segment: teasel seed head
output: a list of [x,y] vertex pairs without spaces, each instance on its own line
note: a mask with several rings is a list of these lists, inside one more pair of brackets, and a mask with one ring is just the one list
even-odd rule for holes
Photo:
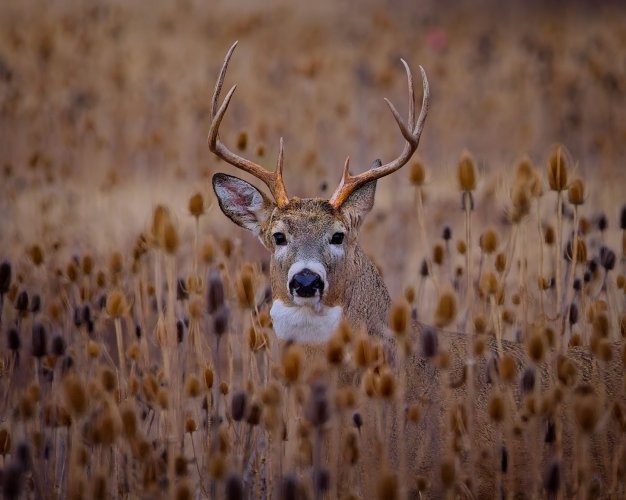
[[3,296],[8,293],[11,286],[12,276],[12,269],[11,264],[7,261],[3,261],[0,265],[0,296]]
[[76,375],[67,375],[63,382],[64,394],[65,400],[71,413],[75,416],[78,417],[82,416],[86,411],[88,406],[88,397],[82,382]]
[[515,360],[511,355],[505,354],[500,361],[500,376],[505,382],[510,383],[516,378],[517,374],[517,365]]
[[282,370],[283,376],[288,384],[292,384],[297,383],[301,375],[304,356],[302,349],[299,345],[291,343],[285,348],[282,359]]
[[422,332],[421,336],[422,352],[423,356],[429,359],[431,359],[437,355],[438,351],[438,339],[437,332],[434,328],[426,327]]
[[253,310],[256,305],[256,292],[254,268],[250,265],[245,265],[241,271],[237,276],[236,281],[236,290],[240,308]]
[[456,479],[456,469],[453,457],[447,457],[441,462],[440,469],[440,475],[441,481],[443,485],[446,489],[450,489],[454,486]]
[[246,412],[247,404],[247,395],[245,391],[237,390],[233,395],[231,401],[231,415],[234,421],[239,422],[244,418]]
[[201,395],[201,388],[199,379],[195,375],[191,375],[186,378],[185,385],[185,392],[186,396],[191,398],[195,398]]
[[452,291],[445,291],[440,295],[435,314],[435,325],[440,328],[444,328],[450,325],[454,321],[456,314],[456,304],[455,297]]
[[400,496],[398,480],[396,475],[393,471],[387,470],[381,473],[378,479],[377,490],[377,498],[380,500],[396,500]]
[[422,186],[425,181],[425,169],[423,163],[419,160],[414,160],[411,164],[409,172],[409,179],[411,184],[417,187]]
[[47,355],[47,335],[45,327],[41,323],[37,322],[32,325],[32,344],[31,342],[32,355],[36,358],[40,359]]
[[568,189],[568,197],[570,204],[578,206],[584,204],[585,198],[585,187],[581,178],[576,178],[570,185]]
[[482,252],[486,254],[491,254],[497,250],[498,244],[498,236],[496,231],[492,228],[487,228],[480,237],[480,247]]
[[464,151],[459,162],[458,169],[458,180],[461,191],[470,192],[476,189],[476,175],[474,161],[468,151]]
[[395,336],[400,337],[406,336],[408,331],[410,319],[410,313],[408,305],[405,301],[396,301],[392,306],[390,312],[390,327]]
[[545,348],[544,341],[539,333],[533,333],[530,338],[527,344],[527,350],[528,354],[532,361],[536,363],[540,363],[543,359],[545,352]]
[[204,200],[202,194],[198,192],[190,197],[188,204],[189,213],[194,217],[198,218],[203,215],[205,211]]
[[499,423],[503,421],[506,413],[504,401],[502,397],[499,393],[493,393],[489,401],[488,408],[488,414],[492,421]]
[[551,154],[548,161],[547,172],[548,182],[551,190],[556,191],[563,191],[567,185],[567,166],[565,158],[565,153],[561,146],[557,146]]
[[109,293],[106,302],[106,311],[108,315],[114,318],[119,318],[125,315],[128,309],[126,298],[122,291],[118,289],[116,289]]
[[244,500],[244,490],[242,482],[240,476],[237,474],[231,474],[226,478],[225,490],[225,494],[226,500]]

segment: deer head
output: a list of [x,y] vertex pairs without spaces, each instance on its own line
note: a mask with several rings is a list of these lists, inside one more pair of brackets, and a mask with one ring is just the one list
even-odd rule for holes
[[213,187],[222,210],[232,221],[254,233],[272,254],[270,272],[274,303],[271,310],[275,331],[279,337],[311,342],[324,341],[332,334],[343,314],[350,321],[363,323],[372,332],[380,329],[385,317],[389,299],[385,286],[372,263],[359,248],[357,238],[363,219],[373,206],[377,180],[396,171],[406,164],[417,149],[428,110],[429,88],[425,72],[420,66],[423,83],[423,100],[419,117],[415,119],[415,101],[411,71],[407,63],[402,60],[407,75],[409,91],[409,112],[406,124],[392,103],[385,99],[406,141],[400,156],[384,165],[378,160],[364,173],[351,176],[347,157],[340,184],[329,200],[289,198],[283,180],[283,142],[281,137],[276,171],[272,172],[230,151],[218,138],[219,127],[237,86],[232,86],[219,108],[218,101],[228,64],[236,46],[236,41],[227,53],[216,84],[211,107],[212,121],[208,136],[209,149],[223,160],[263,181],[268,187],[273,199],[249,183],[236,177],[219,173],[213,176]]

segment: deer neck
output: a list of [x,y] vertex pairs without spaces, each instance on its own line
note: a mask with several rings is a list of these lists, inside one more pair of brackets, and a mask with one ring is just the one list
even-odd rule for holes
[[283,284],[272,281],[274,299],[270,311],[275,332],[280,339],[312,344],[323,343],[330,339],[344,317],[354,328],[365,328],[369,333],[378,334],[383,332],[389,304],[388,292],[376,267],[358,245],[352,257],[346,264],[344,279],[340,292],[333,305],[319,304],[312,306],[300,306],[289,304],[274,287]]

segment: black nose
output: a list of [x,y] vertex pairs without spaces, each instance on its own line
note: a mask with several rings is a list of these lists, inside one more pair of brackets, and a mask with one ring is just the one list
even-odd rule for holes
[[304,269],[293,276],[289,284],[289,287],[292,294],[295,292],[299,297],[313,297],[318,290],[321,294],[323,291],[324,285],[323,281],[319,275],[307,269]]

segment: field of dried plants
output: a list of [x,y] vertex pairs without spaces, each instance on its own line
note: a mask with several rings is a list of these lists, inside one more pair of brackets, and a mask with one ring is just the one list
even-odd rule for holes
[[[4,498],[600,498],[626,498],[626,121],[626,11],[615,2],[525,3],[505,6],[496,1],[460,2],[442,9],[441,2],[364,1],[356,14],[352,2],[327,0],[305,8],[288,1],[149,2],[8,0],[0,5],[0,486]],[[361,230],[360,243],[380,269],[393,297],[386,341],[343,323],[327,344],[315,346],[281,342],[272,330],[269,255],[256,239],[231,223],[220,211],[209,183],[214,172],[236,173],[207,150],[211,92],[226,50],[235,39],[240,43],[225,84],[239,83],[220,137],[239,153],[273,169],[281,136],[285,141],[285,175],[290,191],[302,197],[329,197],[339,180],[344,157],[350,153],[355,172],[396,155],[402,140],[382,98],[403,104],[405,84],[400,57],[427,70],[433,97],[417,159],[378,185],[376,205]]]

